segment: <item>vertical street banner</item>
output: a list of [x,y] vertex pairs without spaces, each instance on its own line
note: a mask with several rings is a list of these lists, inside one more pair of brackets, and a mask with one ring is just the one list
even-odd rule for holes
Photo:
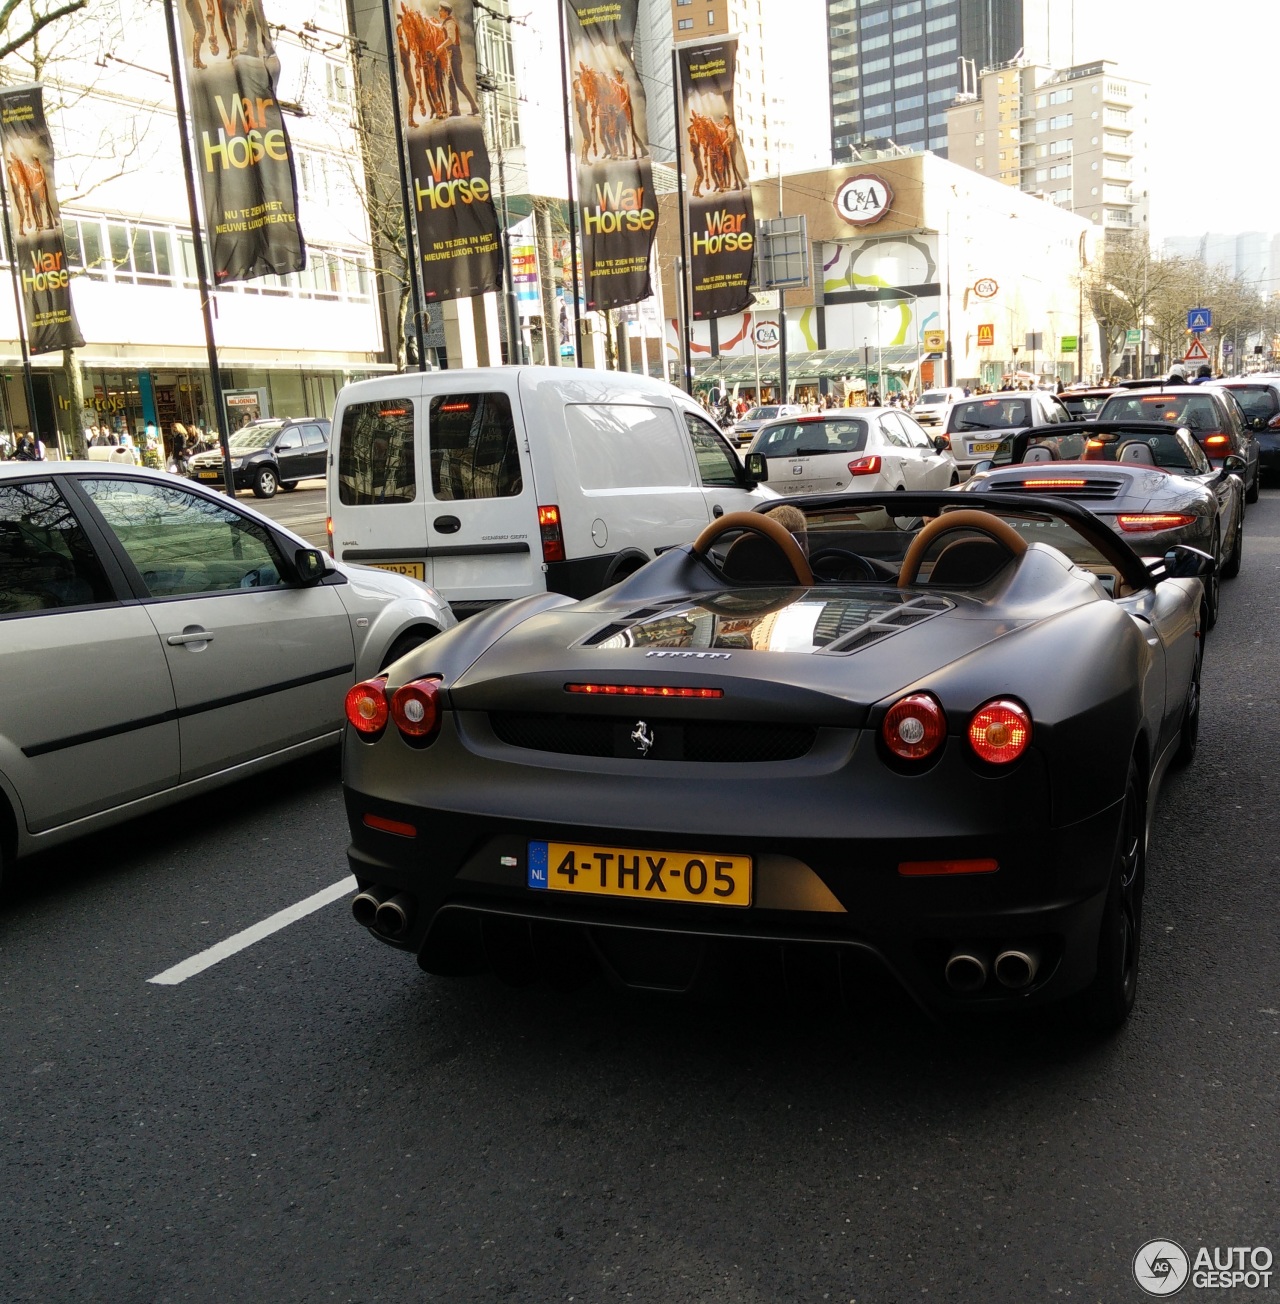
[[497,215],[491,195],[490,165],[483,132],[483,119],[478,98],[472,0],[382,0],[392,7],[404,137],[407,143],[412,200],[416,217],[424,301],[428,303],[478,295],[502,288],[502,253]]
[[658,226],[648,139],[646,97],[632,55],[639,0],[564,0],[568,20],[570,87],[566,88],[573,110],[577,187],[587,309],[600,311],[640,301],[651,294],[649,256]]
[[538,317],[542,313],[537,249],[534,219],[532,215],[512,224],[508,235],[513,285],[516,297],[519,316],[523,318]]
[[35,354],[82,346],[84,342],[75,317],[70,292],[70,279],[54,180],[54,154],[43,110],[42,86],[36,84],[0,89],[0,149],[11,206],[10,218],[26,319],[29,352]]
[[195,145],[194,166],[201,186],[214,282],[218,284],[301,270],[306,266],[305,246],[299,225],[293,156],[275,90],[280,65],[259,0],[181,0],[177,4]]
[[688,194],[693,319],[716,318],[744,311],[753,301],[751,285],[755,240],[755,219],[745,160],[734,116],[734,87],[737,40],[733,39],[678,50],[681,79],[681,124],[684,134],[686,175],[694,174]]

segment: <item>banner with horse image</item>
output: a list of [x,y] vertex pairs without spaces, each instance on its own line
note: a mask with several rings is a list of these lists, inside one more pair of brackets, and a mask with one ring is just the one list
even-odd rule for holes
[[587,308],[600,311],[641,301],[651,295],[650,254],[657,227],[648,136],[645,92],[632,56],[639,0],[565,0],[568,23],[578,196]]
[[70,278],[54,181],[54,154],[43,109],[42,85],[34,84],[0,90],[0,143],[11,206],[10,218],[26,319],[29,352],[35,354],[82,346],[84,342],[76,320],[70,294]]
[[680,48],[681,108],[686,156],[685,173],[695,174],[688,198],[693,319],[721,318],[744,310],[754,302],[751,288],[755,240],[755,218],[745,159],[734,116],[734,87],[737,40],[731,39],[713,44]]
[[393,10],[401,104],[417,227],[424,300],[429,303],[498,291],[502,284],[502,255],[498,220],[491,194],[490,168],[477,89],[472,0],[384,0]]
[[292,152],[275,91],[280,66],[260,0],[184,0],[177,5],[195,141],[194,166],[201,184],[213,280],[218,284],[301,270],[306,266],[306,251],[297,216],[298,203]]

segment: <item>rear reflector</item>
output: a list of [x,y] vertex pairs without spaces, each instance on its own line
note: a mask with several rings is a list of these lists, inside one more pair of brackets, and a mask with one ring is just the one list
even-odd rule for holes
[[881,459],[879,455],[868,455],[850,462],[848,468],[850,474],[855,476],[860,475],[879,474],[881,467]]
[[998,869],[998,862],[994,859],[986,858],[982,859],[919,861],[903,862],[898,865],[898,874],[905,877],[981,874],[995,873]]
[[590,695],[645,697],[656,698],[720,698],[724,695],[722,689],[716,688],[653,685],[574,683],[569,683],[564,685],[567,692]]
[[371,814],[366,812],[362,820],[363,824],[369,828],[399,836],[412,838],[417,836],[416,827],[407,823]]
[[1189,526],[1195,522],[1196,516],[1189,514],[1163,513],[1119,514],[1116,519],[1122,531],[1129,532],[1152,532]]
[[538,517],[542,547],[543,561],[547,563],[563,561],[567,558],[563,539],[559,509],[557,505],[538,506]]

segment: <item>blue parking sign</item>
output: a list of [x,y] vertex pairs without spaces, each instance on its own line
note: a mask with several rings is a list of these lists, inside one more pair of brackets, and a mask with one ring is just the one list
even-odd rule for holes
[[1212,323],[1212,315],[1211,310],[1204,308],[1193,308],[1187,312],[1187,330],[1198,333],[1210,330]]

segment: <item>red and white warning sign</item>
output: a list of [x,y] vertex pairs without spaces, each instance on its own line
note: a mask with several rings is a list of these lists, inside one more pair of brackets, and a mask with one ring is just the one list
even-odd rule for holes
[[1210,357],[1203,344],[1199,335],[1195,335],[1192,340],[1183,358],[1183,362],[1210,362]]

